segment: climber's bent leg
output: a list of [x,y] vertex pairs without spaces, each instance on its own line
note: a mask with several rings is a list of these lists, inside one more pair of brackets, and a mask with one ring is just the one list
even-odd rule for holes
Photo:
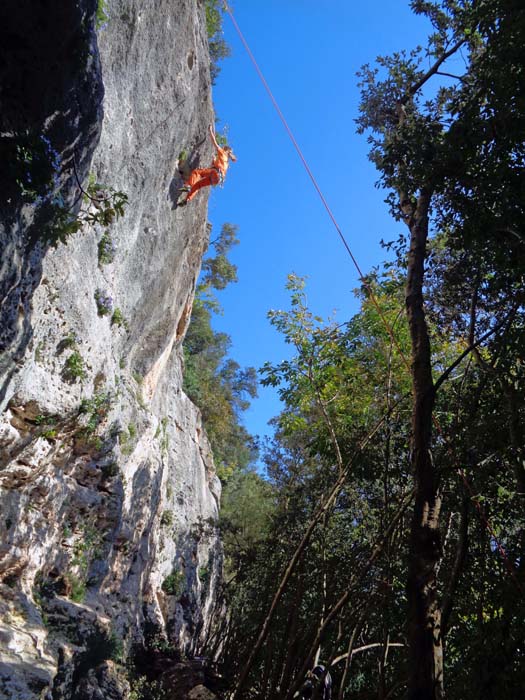
[[190,193],[188,195],[186,201],[189,202],[202,187],[217,185],[219,181],[219,176],[217,172],[213,167],[193,170],[186,183],[191,187]]

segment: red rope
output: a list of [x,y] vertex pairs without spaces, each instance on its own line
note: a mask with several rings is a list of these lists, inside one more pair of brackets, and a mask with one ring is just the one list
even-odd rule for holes
[[[385,316],[379,304],[371,286],[366,279],[353,253],[310,168],[260,68],[228,4],[224,1],[224,9],[228,14],[247,53],[252,62],[259,77],[285,129],[335,228],[359,275],[360,280],[367,290],[372,301],[392,341],[395,345],[409,373],[411,368],[408,360],[403,352],[391,326]],[[464,471],[461,467],[457,466],[456,468],[471,498],[474,502],[484,525],[496,545],[499,552],[519,591],[523,596],[524,592],[515,570],[503,546],[499,541],[491,524],[481,505],[477,499]],[[433,422],[438,432],[445,442],[454,462],[458,461],[453,449],[444,434],[437,417],[433,416]]]

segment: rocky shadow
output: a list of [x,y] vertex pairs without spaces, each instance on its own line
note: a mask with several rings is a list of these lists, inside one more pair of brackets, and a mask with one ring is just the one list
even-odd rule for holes
[[177,162],[177,167],[168,189],[168,193],[167,197],[171,201],[172,209],[176,209],[181,187],[183,186],[193,169],[200,167],[208,167],[209,163],[205,164],[201,162],[202,158],[201,153],[202,146],[206,143],[206,136],[192,147],[189,152],[184,150],[179,154]]
[[[80,205],[77,179],[86,177],[94,150],[99,141],[102,118],[103,87],[94,22],[97,0],[84,0],[74,3],[34,3],[17,0],[6,0],[0,6],[0,249],[0,404],[4,399],[18,361],[23,355],[32,337],[31,298],[42,277],[42,262],[50,246],[49,236],[57,217],[76,213]],[[72,163],[76,153],[76,175]]]

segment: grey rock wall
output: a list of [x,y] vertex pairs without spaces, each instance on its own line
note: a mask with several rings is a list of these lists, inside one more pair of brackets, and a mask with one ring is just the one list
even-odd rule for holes
[[[196,280],[209,235],[206,223],[207,194],[203,192],[189,207],[173,208],[180,179],[177,156],[185,149],[191,164],[208,161],[212,152],[205,132],[213,119],[204,8],[198,0],[109,0],[107,26],[94,33],[94,0],[77,0],[53,20],[25,22],[35,3],[19,3],[20,14],[0,31],[21,42],[26,84],[37,83],[38,64],[26,57],[22,47],[31,42],[24,32],[40,32],[39,64],[45,66],[41,103],[21,108],[21,91],[11,90],[9,115],[3,113],[0,136],[11,138],[24,114],[30,127],[46,135],[61,158],[58,189],[68,205],[96,214],[96,203],[81,200],[73,168],[87,187],[87,176],[129,196],[125,214],[108,226],[86,224],[56,249],[40,240],[47,207],[12,196],[0,202],[2,259],[0,270],[1,357],[0,375],[0,699],[127,697],[130,688],[110,660],[128,654],[133,644],[160,643],[189,656],[199,653],[206,635],[221,573],[222,554],[217,528],[220,488],[198,410],[182,392],[182,341],[189,321]],[[121,315],[111,322],[112,313],[100,315],[95,293],[110,299]],[[99,244],[103,236],[112,243],[113,262],[99,261]],[[79,42],[85,48],[73,71],[69,62]],[[56,68],[48,71],[46,61],[54,59]],[[9,75],[0,73],[4,86]]]

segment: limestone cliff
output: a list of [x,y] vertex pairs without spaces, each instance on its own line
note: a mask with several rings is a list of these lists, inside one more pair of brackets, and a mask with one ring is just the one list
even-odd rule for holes
[[[198,411],[183,393],[181,344],[190,316],[196,280],[207,241],[206,194],[202,193],[190,207],[175,209],[174,202],[180,181],[178,155],[186,150],[190,163],[211,158],[206,129],[213,120],[204,6],[196,0],[112,0],[106,4],[107,24],[95,30],[96,0],[38,3],[8,1],[0,11],[0,56],[2,165],[0,303],[0,698],[127,698],[130,686],[115,673],[110,658],[127,656],[134,645],[163,645],[188,656],[198,653],[206,636],[221,568],[221,549],[216,528],[220,487]],[[114,190],[128,196],[123,216],[97,216]],[[81,227],[55,246],[48,241],[73,220]],[[44,182],[41,191],[31,189],[36,175]]]

